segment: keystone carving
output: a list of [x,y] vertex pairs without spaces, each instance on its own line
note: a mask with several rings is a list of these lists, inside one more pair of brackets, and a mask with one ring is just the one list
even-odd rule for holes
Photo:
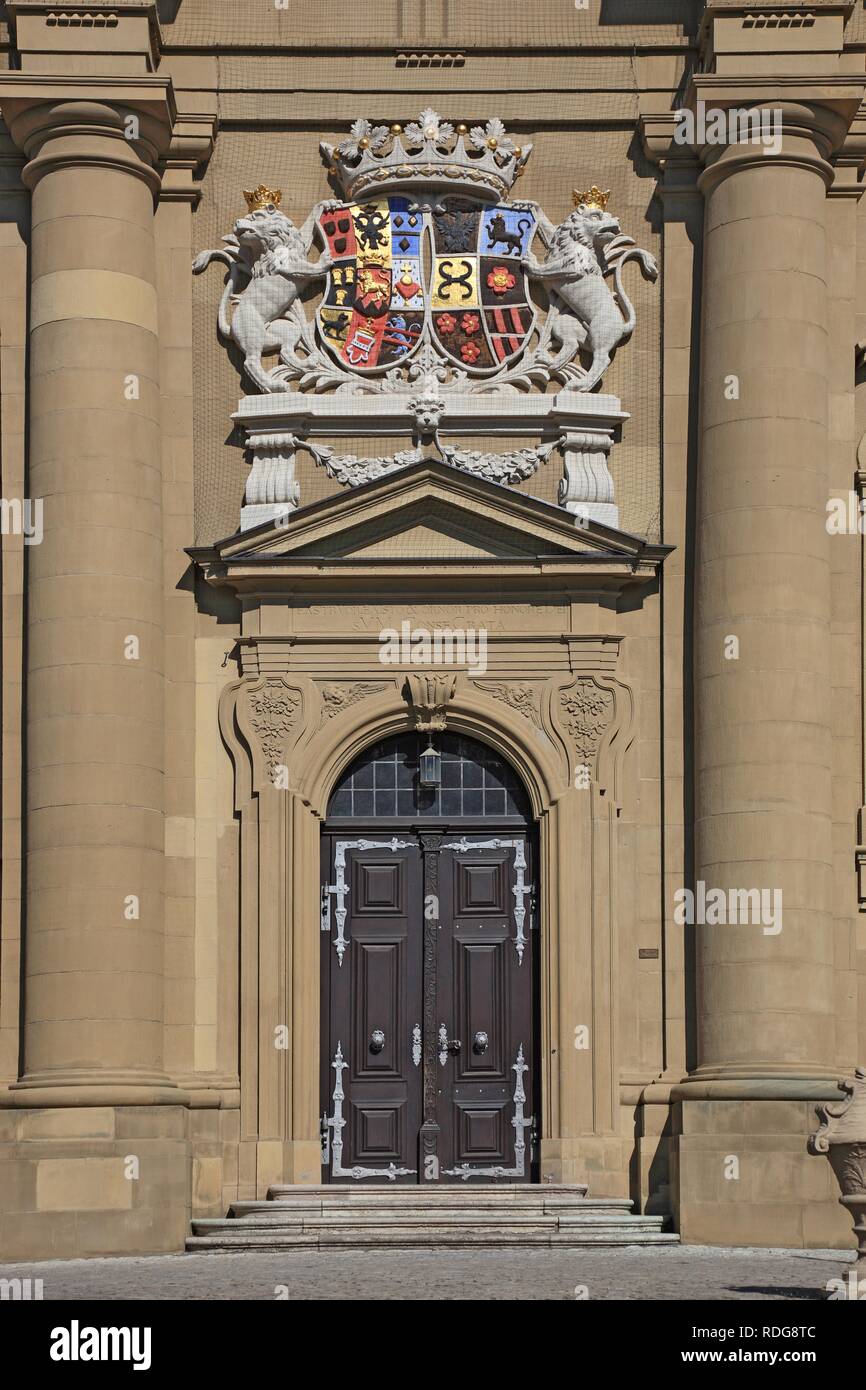
[[457,673],[446,675],[422,675],[414,674],[407,676],[404,692],[410,706],[415,728],[419,731],[431,731],[446,729],[446,712],[448,704],[455,694]]

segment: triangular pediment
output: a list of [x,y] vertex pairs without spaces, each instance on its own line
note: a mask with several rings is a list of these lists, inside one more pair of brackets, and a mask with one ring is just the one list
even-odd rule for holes
[[523,562],[546,558],[562,560],[605,556],[632,559],[645,553],[646,544],[635,536],[595,522],[579,527],[570,513],[538,499],[434,461],[426,461],[298,509],[287,521],[268,523],[215,544],[208,557],[236,564],[248,561],[301,562],[318,558],[374,564],[401,561]]

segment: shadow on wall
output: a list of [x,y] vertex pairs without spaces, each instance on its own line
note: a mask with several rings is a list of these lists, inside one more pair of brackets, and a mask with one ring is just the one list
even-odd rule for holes
[[[635,1214],[671,1217],[674,1230],[677,1226],[677,1213],[674,1208],[672,1169],[673,1146],[676,1141],[672,1114],[668,1113],[659,1134],[653,1137],[645,1131],[646,1109],[655,1107],[640,1106],[635,1116],[634,1143],[629,1162],[629,1195],[634,1203]],[[651,1151],[652,1155],[647,1164],[647,1157]]]
[[[704,6],[703,0],[601,0],[600,25],[629,25],[680,24],[688,35],[697,33]],[[590,0],[591,6],[595,0]]]
[[157,0],[157,11],[160,23],[173,23],[177,16],[182,0]]

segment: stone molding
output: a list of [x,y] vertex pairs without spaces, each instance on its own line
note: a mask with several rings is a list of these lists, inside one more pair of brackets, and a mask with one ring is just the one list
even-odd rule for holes
[[[335,479],[352,488],[425,459],[421,446],[431,432],[418,424],[419,399],[396,394],[377,396],[307,395],[279,393],[244,397],[231,419],[243,429],[251,464],[241,516],[241,530],[249,530],[265,521],[289,517],[302,503],[295,471],[296,450],[305,448]],[[565,462],[559,491],[560,505],[575,517],[576,525],[591,519],[616,528],[619,518],[607,459],[628,415],[616,397],[564,391],[548,395],[477,396],[442,391],[435,423],[436,439],[447,463],[464,471],[507,483],[529,475],[558,446]],[[414,447],[386,458],[341,457],[314,441],[319,437],[380,437],[401,433],[411,436]],[[439,444],[439,433],[451,435],[537,436],[538,445],[501,455],[472,453]]]

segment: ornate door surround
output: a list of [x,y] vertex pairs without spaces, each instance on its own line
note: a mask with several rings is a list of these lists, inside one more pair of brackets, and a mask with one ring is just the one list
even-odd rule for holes
[[[237,809],[241,824],[241,1148],[250,1147],[248,1192],[263,1195],[274,1182],[321,1182],[320,949],[322,918],[319,842],[331,789],[364,746],[415,726],[404,677],[378,684],[353,701],[350,686],[332,718],[327,711],[334,692],[304,676],[262,676],[233,682],[223,693],[220,712],[221,733],[235,763]],[[521,682],[510,688],[518,707],[458,674],[448,706],[448,728],[491,744],[509,759],[525,784],[537,828],[541,958],[539,1000],[540,1180],[580,1181],[587,1146],[618,1134],[619,1096],[615,1029],[604,1030],[595,1048],[581,1054],[571,1045],[576,1027],[601,1012],[615,1016],[617,797],[633,721],[632,692],[608,673],[617,647],[594,643],[598,674],[560,674],[547,684],[541,725],[519,711],[527,689]],[[285,1051],[274,1047],[274,1034],[283,1026],[291,1043]],[[282,767],[291,768],[289,788],[277,785]],[[577,786],[583,768],[590,768],[586,787]]]

